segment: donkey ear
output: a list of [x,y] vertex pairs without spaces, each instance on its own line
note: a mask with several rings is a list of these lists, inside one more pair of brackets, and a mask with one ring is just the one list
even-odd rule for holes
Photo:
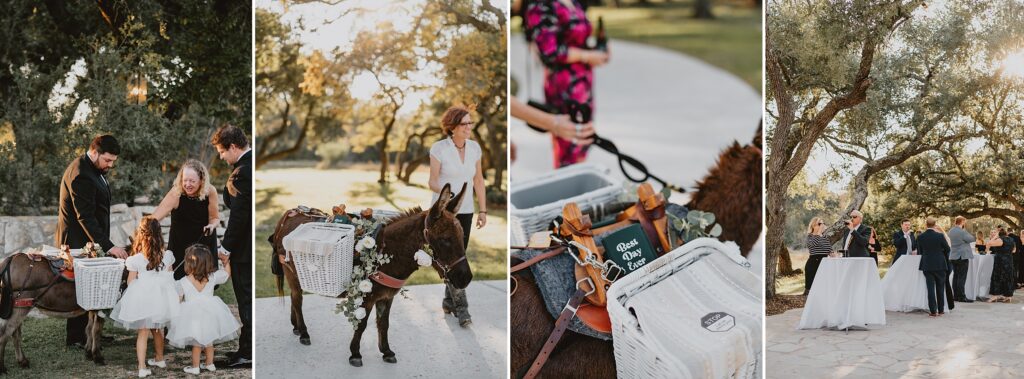
[[460,208],[467,188],[468,183],[464,183],[459,193],[446,206],[446,210],[454,214],[458,213],[458,209]]
[[431,219],[436,219],[441,216],[442,212],[445,208],[450,202],[451,196],[451,189],[450,184],[445,184],[442,189],[436,202],[432,206],[427,216]]

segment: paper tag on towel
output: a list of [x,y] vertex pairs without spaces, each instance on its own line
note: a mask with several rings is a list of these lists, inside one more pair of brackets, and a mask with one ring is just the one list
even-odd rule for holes
[[735,318],[730,314],[723,312],[712,312],[701,318],[702,327],[713,332],[724,332],[732,329],[736,323]]

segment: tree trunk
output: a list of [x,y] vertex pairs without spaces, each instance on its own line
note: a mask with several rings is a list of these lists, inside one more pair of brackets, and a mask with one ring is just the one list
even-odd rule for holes
[[387,151],[388,139],[391,132],[397,119],[397,114],[398,106],[396,105],[389,121],[385,126],[382,138],[378,145],[380,150],[379,153],[379,157],[381,161],[380,172],[378,183],[383,184],[387,182],[387,176],[389,164],[389,157]]
[[788,248],[783,245],[779,252],[779,259],[778,276],[787,276],[792,275],[798,273],[793,267],[792,260]]
[[712,0],[695,0],[694,5],[694,18],[699,19],[714,19],[715,17],[712,12]]

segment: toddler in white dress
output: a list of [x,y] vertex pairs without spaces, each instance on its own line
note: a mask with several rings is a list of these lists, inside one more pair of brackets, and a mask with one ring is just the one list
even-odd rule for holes
[[[163,328],[179,313],[180,301],[176,291],[172,274],[174,259],[172,252],[166,251],[159,222],[150,216],[145,216],[133,236],[132,255],[124,261],[128,272],[128,286],[110,314],[110,318],[126,329],[138,330],[138,334],[136,343],[139,377],[145,377],[152,374],[146,365],[166,367],[163,355],[164,345]],[[155,352],[154,359],[145,360],[149,335],[153,335]]]
[[[181,311],[172,321],[168,335],[169,342],[176,347],[192,346],[192,365],[183,369],[188,374],[199,374],[201,370],[216,371],[213,360],[214,354],[214,344],[232,340],[238,337],[240,325],[224,302],[214,294],[214,286],[226,283],[230,275],[230,267],[225,256],[220,256],[224,269],[218,269],[212,254],[205,245],[197,244],[185,249],[185,271],[187,275],[177,281],[177,289],[184,299]],[[206,360],[205,364],[200,364],[200,354],[205,349]]]

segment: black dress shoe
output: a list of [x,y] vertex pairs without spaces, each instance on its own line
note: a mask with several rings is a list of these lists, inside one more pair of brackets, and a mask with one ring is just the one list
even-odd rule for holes
[[252,361],[250,358],[241,356],[242,355],[237,355],[229,359],[227,363],[228,367],[237,368],[247,367],[251,367]]
[[966,303],[972,303],[976,301],[968,299],[964,299],[960,301]]
[[72,343],[67,343],[66,346],[68,348],[80,349],[84,349],[84,343],[82,342],[70,342]]

